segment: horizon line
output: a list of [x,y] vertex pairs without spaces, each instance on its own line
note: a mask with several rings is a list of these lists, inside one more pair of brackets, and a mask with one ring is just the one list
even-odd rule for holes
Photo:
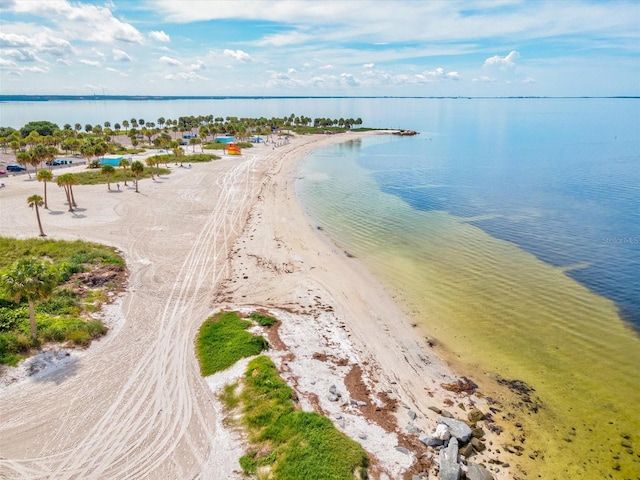
[[593,96],[589,95],[579,96],[530,96],[524,95],[502,96],[474,96],[456,95],[434,96],[421,96],[409,95],[405,96],[367,95],[363,96],[343,95],[222,95],[97,95],[35,94],[26,94],[4,95],[0,94],[0,102],[68,100],[140,100],[212,100],[247,99],[257,100],[266,99],[638,99],[640,95],[607,95]]

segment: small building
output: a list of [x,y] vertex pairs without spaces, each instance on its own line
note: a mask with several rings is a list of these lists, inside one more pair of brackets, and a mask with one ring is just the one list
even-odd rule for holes
[[239,146],[237,144],[233,143],[229,143],[228,145],[227,143],[226,150],[228,155],[242,155],[241,150]]
[[110,165],[115,167],[119,166],[120,161],[122,160],[123,156],[109,155],[104,155],[106,156],[100,158],[99,161],[100,165]]
[[232,136],[219,136],[215,138],[215,143],[226,143],[224,144],[234,143],[234,137]]

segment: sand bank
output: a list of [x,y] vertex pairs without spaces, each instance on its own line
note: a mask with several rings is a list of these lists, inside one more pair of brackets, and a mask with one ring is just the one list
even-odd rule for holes
[[[319,410],[335,419],[337,426],[362,444],[375,458],[374,478],[397,478],[414,465],[417,434],[406,435],[408,425],[429,434],[439,416],[428,407],[447,408],[462,417],[458,404],[488,409],[482,398],[457,396],[440,386],[458,379],[377,281],[361,264],[333,245],[308,222],[293,190],[297,163],[314,149],[360,135],[351,133],[341,135],[296,137],[286,146],[260,145],[241,156],[186,168],[173,167],[171,176],[141,182],[139,195],[130,186],[108,192],[106,185],[75,187],[78,211],[67,213],[60,188],[49,185],[50,212],[43,212],[43,228],[50,238],[88,240],[117,246],[124,254],[130,269],[130,284],[120,306],[122,321],[115,330],[65,367],[0,390],[3,420],[0,426],[0,476],[11,478],[237,478],[237,459],[243,445],[239,436],[224,427],[220,406],[206,380],[200,377],[192,343],[200,323],[217,308],[266,309],[282,320],[272,351],[285,377],[297,388],[302,408]],[[27,196],[43,191],[40,183],[23,175],[6,178],[0,192],[0,218],[2,234],[23,238],[38,235],[34,213],[25,205]],[[329,401],[329,388],[335,385],[345,398],[367,402],[366,407]],[[509,478],[504,468],[495,478]],[[396,449],[397,445],[408,447],[409,454]],[[491,432],[486,440],[499,444]],[[479,461],[496,455],[488,451]]]

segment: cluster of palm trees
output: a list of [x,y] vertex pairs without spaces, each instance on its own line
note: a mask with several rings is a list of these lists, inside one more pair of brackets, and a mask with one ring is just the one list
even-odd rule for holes
[[294,129],[304,127],[324,128],[335,127],[349,129],[362,123],[362,119],[344,118],[312,118],[302,115],[291,114],[283,117],[257,118],[228,116],[224,118],[211,115],[203,116],[182,116],[175,119],[158,118],[156,122],[149,122],[141,118],[132,118],[112,125],[109,121],[97,125],[66,124],[60,129],[57,125],[46,122],[35,122],[39,124],[49,124],[41,128],[31,130],[27,133],[8,128],[0,128],[0,146],[5,152],[9,147],[16,155],[17,161],[26,166],[40,163],[41,159],[56,155],[60,149],[67,153],[79,153],[88,159],[124,148],[113,141],[122,135],[129,137],[131,144],[136,148],[142,141],[159,148],[174,148],[180,134],[180,141],[188,132],[190,144],[194,146],[206,142],[208,137],[223,134],[232,135],[242,140],[255,135],[272,135],[286,129]]
[[[48,209],[47,183],[52,182],[54,178],[52,172],[43,168],[36,175],[38,181],[43,182],[44,186],[44,197],[37,194],[30,195],[27,199],[28,206],[34,209],[36,214],[40,236],[46,236],[43,229],[38,208],[43,208]],[[77,180],[75,175],[71,173],[65,173],[56,177],[56,184],[64,189],[70,212],[73,212],[74,207],[77,207],[73,193],[73,185],[77,185]]]
[[[114,141],[124,133],[135,147],[145,140],[154,147],[170,149],[177,157],[184,154],[183,145],[187,135],[194,152],[196,145],[201,145],[202,151],[210,135],[214,140],[218,134],[232,135],[242,141],[253,135],[270,137],[283,131],[305,127],[322,128],[336,127],[348,129],[362,124],[361,118],[351,119],[313,118],[292,114],[288,116],[266,118],[198,116],[182,116],[175,119],[158,118],[156,122],[148,122],[141,118],[132,118],[113,125],[107,121],[100,125],[65,124],[62,129],[50,122],[31,122],[36,124],[27,134],[24,126],[22,131],[0,127],[0,146],[6,153],[7,147],[13,150],[17,162],[25,167],[30,178],[29,165],[35,170],[44,163],[49,169],[40,169],[36,175],[37,180],[44,183],[44,198],[33,194],[27,199],[29,206],[35,209],[40,230],[40,236],[44,236],[38,208],[48,209],[47,183],[54,181],[51,167],[60,150],[69,153],[80,153],[89,163],[93,156],[97,159],[105,154],[127,151],[122,145]],[[77,184],[76,177],[69,172],[55,177],[56,184],[64,189],[70,213],[77,206],[73,193],[73,185]],[[124,185],[127,185],[126,169],[130,168],[135,180],[135,188],[138,193],[138,180],[145,167],[141,162],[122,159],[118,166],[123,169]],[[102,165],[102,174],[107,178],[107,189],[111,189],[110,181],[116,170],[112,165]],[[149,166],[154,162],[148,159]]]

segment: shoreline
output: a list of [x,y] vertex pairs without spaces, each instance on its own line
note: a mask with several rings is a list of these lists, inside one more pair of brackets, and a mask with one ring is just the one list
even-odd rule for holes
[[[285,378],[298,388],[303,408],[317,407],[340,423],[335,415],[342,415],[343,429],[375,456],[374,478],[392,478],[406,470],[415,457],[395,448],[406,441],[398,438],[410,425],[428,436],[440,415],[430,409],[463,402],[487,412],[486,398],[456,396],[440,385],[460,379],[437,355],[373,275],[326,240],[309,223],[295,193],[296,166],[315,149],[363,134],[351,133],[330,136],[294,137],[289,144],[273,150],[270,145],[246,150],[242,158],[228,158],[189,169],[174,168],[171,176],[141,182],[140,194],[133,194],[130,187],[120,192],[106,192],[105,185],[77,187],[76,195],[80,208],[74,216],[61,211],[61,194],[56,188],[50,192],[52,209],[43,219],[48,238],[83,239],[117,246],[124,254],[130,272],[129,287],[121,303],[122,325],[87,351],[69,368],[62,368],[2,393],[7,422],[0,426],[0,439],[13,438],[11,443],[0,441],[0,472],[10,478],[52,472],[123,478],[133,469],[151,478],[185,477],[207,473],[232,479],[237,468],[237,446],[226,450],[232,434],[224,427],[218,402],[199,373],[192,345],[196,330],[212,311],[222,308],[262,308],[285,317],[278,334],[288,349],[274,352]],[[3,220],[18,238],[35,236],[34,219],[24,203],[26,195],[43,187],[25,175],[8,178],[0,207]],[[369,394],[369,409],[345,409],[327,399],[327,389],[333,385],[359,400]],[[373,406],[384,400],[397,402],[397,413],[382,417]],[[493,473],[496,479],[509,478],[508,468]],[[487,442],[499,445],[499,437],[487,431]],[[478,463],[493,454],[488,450],[472,459]],[[32,438],[33,421],[38,423],[38,439]],[[75,413],[70,419],[67,405],[72,405]],[[387,421],[386,430],[374,423]],[[37,415],[25,414],[38,406]]]

